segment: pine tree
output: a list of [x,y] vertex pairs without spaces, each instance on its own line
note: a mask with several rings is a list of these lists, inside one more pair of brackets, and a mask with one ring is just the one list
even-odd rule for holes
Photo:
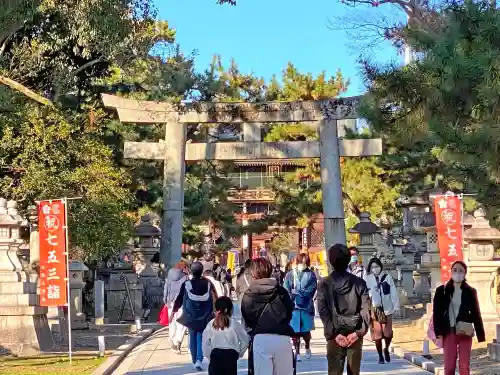
[[489,2],[453,4],[442,11],[441,16],[447,25],[434,35],[423,29],[408,29],[407,38],[415,48],[425,52],[423,58],[404,67],[394,65],[378,66],[365,62],[364,69],[369,88],[369,94],[362,113],[384,137],[389,145],[386,164],[397,171],[390,178],[409,185],[427,180],[437,182],[446,189],[472,191],[478,193],[477,199],[489,207],[492,215],[498,217],[497,201],[500,194],[500,157],[498,151],[500,140],[498,121],[500,113],[498,93],[500,86],[497,69],[500,59],[500,53],[497,47],[500,40],[500,11],[492,9]]

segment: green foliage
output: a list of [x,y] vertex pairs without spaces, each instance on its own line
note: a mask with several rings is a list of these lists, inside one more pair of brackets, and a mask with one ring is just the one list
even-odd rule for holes
[[159,43],[171,43],[175,35],[166,22],[157,22],[155,13],[149,0],[70,0],[58,1],[50,0],[30,1],[3,1],[2,10],[6,9],[6,15],[0,16],[0,75],[4,74],[29,88],[65,105],[82,105],[89,96],[96,98],[97,91],[91,92],[94,78],[105,77],[112,66],[124,67],[138,59],[146,58],[153,47]]
[[184,241],[191,245],[197,243],[200,239],[198,226],[205,224],[209,225],[212,233],[214,233],[214,228],[218,228],[222,231],[224,239],[227,240],[232,236],[241,235],[241,227],[236,222],[234,216],[238,209],[237,205],[228,200],[228,191],[232,186],[227,174],[229,168],[224,165],[206,161],[199,164],[190,166],[186,179],[185,200],[185,219],[184,226],[186,234]]
[[283,70],[281,79],[283,83],[279,83],[275,76],[272,79],[266,94],[266,100],[273,100],[299,101],[304,100],[317,100],[335,97],[345,92],[350,82],[344,79],[339,69],[335,76],[327,78],[325,71],[314,77],[311,73],[304,74],[299,72],[293,64],[289,62],[286,68]]
[[309,125],[305,124],[276,124],[271,126],[269,130],[263,140],[267,142],[286,141],[301,141],[318,140],[318,134],[315,128]]
[[[369,211],[375,218],[383,213],[389,216],[395,215],[395,201],[398,196],[398,186],[392,187],[386,183],[386,171],[377,165],[374,158],[343,159],[342,172],[342,180],[344,203],[346,210],[346,217],[355,217],[362,211]],[[307,227],[313,215],[322,212],[322,201],[319,160],[306,160],[298,162],[297,172],[287,174],[273,187],[277,196],[277,203],[275,213],[266,220],[285,225],[295,225],[299,227]],[[336,76],[327,79],[324,73],[314,78],[311,74],[300,74],[293,65],[289,64],[282,76],[283,85],[278,84],[277,80],[270,81],[268,97],[281,100],[314,100],[338,96],[347,89],[348,83],[344,81],[340,71]],[[318,134],[315,128],[307,124],[278,124],[271,126],[265,137],[265,141],[295,141],[318,140]],[[348,138],[364,138],[373,136],[367,127],[362,134],[348,134]]]
[[498,202],[500,195],[500,165],[498,120],[500,115],[498,68],[500,60],[500,52],[497,47],[500,42],[500,11],[492,10],[489,2],[468,2],[446,8],[441,15],[447,24],[436,33],[430,33],[425,30],[413,29],[408,30],[408,39],[416,49],[422,50],[425,54],[423,58],[404,67],[392,65],[380,67],[364,61],[364,69],[370,93],[363,110],[363,115],[368,119],[375,129],[383,134],[388,144],[388,156],[385,162],[395,172],[390,178],[401,184],[411,184],[417,181],[430,181],[445,188],[477,192],[477,200],[487,206],[493,216],[499,217]]
[[124,186],[127,180],[123,172],[114,166],[111,150],[100,142],[99,134],[87,130],[87,116],[27,104],[16,112],[0,115],[0,191],[8,198],[17,200],[24,209],[36,200],[79,197],[83,199],[73,201],[69,212],[71,244],[84,250],[86,260],[95,260],[118,251],[130,237],[132,227],[130,218],[125,215],[130,201],[130,193]]
[[347,214],[351,214],[359,212],[370,212],[373,218],[380,218],[383,214],[389,217],[395,217],[397,214],[395,205],[396,201],[399,196],[399,186],[393,187],[389,186],[384,177],[386,171],[377,164],[377,158],[345,158],[342,167],[342,186],[344,192],[355,206],[355,212],[352,210]]
[[291,249],[295,249],[293,238],[296,232],[292,231],[290,232],[279,232],[272,240],[267,246],[270,253],[277,255],[281,253],[289,253]]

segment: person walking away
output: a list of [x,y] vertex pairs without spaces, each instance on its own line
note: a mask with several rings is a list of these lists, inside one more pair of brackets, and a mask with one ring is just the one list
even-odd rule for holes
[[240,302],[244,294],[249,287],[252,281],[251,269],[252,261],[253,260],[249,259],[245,261],[244,266],[242,271],[240,271],[237,277],[236,284],[236,293],[238,297],[238,298]]
[[222,266],[220,264],[216,263],[215,263],[213,267],[214,278],[219,281],[223,281],[221,279],[221,274],[223,270]]
[[485,332],[482,319],[476,290],[468,284],[466,280],[467,268],[466,264],[460,261],[456,261],[451,268],[451,279],[444,285],[439,286],[436,291],[433,301],[433,317],[434,331],[437,338],[443,340],[444,366],[444,375],[455,375],[457,358],[458,357],[460,375],[470,375],[470,361],[473,336],[476,335],[477,339],[480,343],[485,341]]
[[175,267],[169,270],[165,281],[164,290],[164,304],[168,307],[169,315],[173,317],[169,321],[169,335],[171,342],[171,347],[174,352],[181,355],[181,345],[187,328],[179,323],[178,320],[182,313],[182,307],[174,314],[172,314],[174,303],[180,292],[182,285],[188,280],[187,267],[184,262],[178,262]]
[[226,278],[225,276],[226,285],[228,289],[229,293],[228,295],[232,300],[232,293],[235,288],[233,286],[232,272],[230,268],[229,267],[226,271]]
[[359,256],[359,252],[356,247],[350,247],[349,249],[351,256],[348,271],[354,275],[363,279],[366,275],[366,271],[362,264],[360,262]]
[[274,277],[280,285],[283,285],[284,281],[284,274],[281,270],[279,266],[273,266],[273,272],[272,277]]
[[317,294],[319,313],[324,326],[324,332],[327,344],[328,375],[343,375],[344,367],[347,358],[347,375],[359,375],[362,355],[363,338],[368,330],[370,322],[369,308],[370,304],[368,291],[365,281],[347,271],[351,256],[347,246],[340,244],[335,244],[329,249],[328,254],[329,261],[334,270],[331,274],[320,281]]
[[217,298],[214,288],[208,279],[202,277],[203,269],[203,265],[199,262],[194,262],[191,267],[192,279],[185,282],[182,286],[178,296],[175,301],[172,312],[174,315],[182,307],[182,315],[176,320],[181,324],[188,328],[190,353],[192,358],[193,368],[198,371],[202,371],[203,352],[202,351],[202,334],[208,323],[214,317],[214,303]]
[[[382,262],[377,258],[372,258],[368,265],[368,269],[369,273],[365,276],[365,281],[367,285],[371,302],[371,318],[370,331],[371,337],[375,344],[379,357],[379,364],[390,363],[390,354],[389,349],[393,336],[393,314],[399,315],[400,306],[400,302],[394,281],[391,275],[387,272],[383,270]],[[385,350],[382,349],[383,345],[383,339],[385,342]]]
[[310,257],[306,254],[300,254],[297,258],[297,271],[292,271],[287,274],[285,279],[284,286],[289,293],[293,302],[295,304],[292,315],[291,325],[295,333],[293,340],[297,357],[297,362],[300,362],[300,339],[302,338],[305,343],[305,357],[310,360],[311,356],[310,344],[311,338],[311,331],[314,330],[314,298],[317,287],[317,282],[316,275],[310,270]]
[[221,283],[223,287],[225,296],[231,297],[231,285],[227,280],[227,271],[225,268],[221,267],[220,275],[220,279],[219,280]]
[[[252,281],[251,268],[252,262],[251,258],[245,261],[243,269],[238,273],[236,281],[236,287],[235,289],[238,300],[239,311],[241,317],[241,304],[243,296],[246,291],[249,287]],[[244,324],[243,320],[240,321]]]
[[217,298],[225,296],[225,291],[224,287],[220,281],[216,280],[214,273],[214,271],[210,270],[206,270],[203,272],[203,276],[209,280],[214,288],[216,292]]
[[215,303],[216,314],[215,319],[210,322],[204,330],[202,339],[203,341],[202,347],[204,355],[210,359],[208,375],[237,375],[237,360],[242,357],[246,351],[249,343],[249,337],[243,326],[237,321],[231,317],[233,312],[233,305],[231,300],[228,296],[218,297]]
[[241,308],[244,321],[249,330],[250,338],[251,336],[248,359],[249,375],[292,375],[294,371],[293,349],[290,338],[294,336],[294,331],[290,325],[294,305],[286,289],[279,285],[276,279],[272,277],[272,265],[266,259],[258,258],[252,261],[252,275],[253,281],[243,297]]

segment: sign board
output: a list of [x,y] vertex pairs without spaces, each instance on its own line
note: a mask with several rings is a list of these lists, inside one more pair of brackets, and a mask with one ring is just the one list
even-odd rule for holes
[[462,240],[462,201],[458,196],[444,195],[435,198],[435,207],[436,223],[438,239],[438,245],[441,262],[441,273],[442,283],[446,283],[451,278],[451,265],[456,261],[463,261]]
[[67,304],[67,277],[66,234],[65,211],[66,209],[64,200],[38,201],[39,240],[40,254],[40,305],[50,307],[63,306]]

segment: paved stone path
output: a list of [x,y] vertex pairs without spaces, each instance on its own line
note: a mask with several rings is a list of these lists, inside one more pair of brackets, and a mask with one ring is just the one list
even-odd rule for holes
[[[197,372],[192,369],[191,359],[185,347],[187,340],[185,340],[182,355],[177,355],[171,352],[168,336],[168,331],[163,329],[149,338],[141,345],[133,350],[113,374],[120,375],[190,375],[205,374],[209,364],[204,363],[205,372]],[[416,375],[429,375],[429,373],[415,366],[404,360],[394,357],[390,364],[379,365],[377,361],[378,357],[372,344],[365,341],[362,365],[362,373],[366,375],[370,374],[397,375],[401,374]],[[307,375],[327,375],[326,348],[325,342],[322,336],[322,329],[318,329],[314,332],[311,348],[313,355],[310,360],[303,359],[298,365],[298,374]],[[246,357],[239,361],[239,375],[245,375],[247,371],[247,362]]]

